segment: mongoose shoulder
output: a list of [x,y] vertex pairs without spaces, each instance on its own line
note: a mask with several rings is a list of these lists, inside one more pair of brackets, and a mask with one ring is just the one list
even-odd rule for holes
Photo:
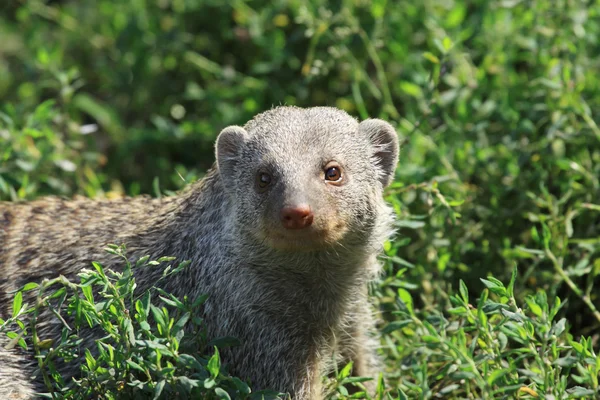
[[[256,116],[243,127],[229,126],[219,134],[216,144],[216,163],[204,178],[176,196],[159,199],[141,197],[106,201],[47,198],[20,204],[0,203],[0,316],[10,313],[9,293],[26,283],[62,274],[70,277],[96,260],[110,267],[115,261],[102,250],[107,243],[125,243],[130,257],[173,255],[192,262],[189,268],[172,276],[161,286],[177,296],[209,294],[202,312],[209,337],[236,336],[242,344],[224,351],[222,356],[233,374],[250,381],[254,388],[266,388],[289,392],[294,399],[321,399],[320,376],[328,367],[334,351],[348,361],[353,359],[357,375],[375,375],[377,363],[368,334],[370,322],[365,284],[379,272],[377,256],[392,230],[393,213],[383,200],[382,191],[392,180],[398,159],[398,140],[393,126],[377,118],[359,122],[341,110],[325,107],[306,108],[278,107]],[[36,388],[36,382],[14,379],[16,369],[34,365],[6,348],[0,338],[0,398],[12,393],[30,396]],[[150,288],[160,272],[146,268],[136,277],[141,288]]]

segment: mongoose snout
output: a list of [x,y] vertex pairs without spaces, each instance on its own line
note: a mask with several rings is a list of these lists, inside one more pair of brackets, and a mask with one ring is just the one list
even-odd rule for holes
[[292,206],[284,207],[281,211],[281,219],[283,226],[287,229],[301,229],[309,227],[313,223],[314,216],[309,205],[303,204]]

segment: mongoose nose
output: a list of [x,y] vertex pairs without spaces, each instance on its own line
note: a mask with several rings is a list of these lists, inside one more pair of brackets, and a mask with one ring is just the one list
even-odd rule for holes
[[281,218],[283,226],[287,229],[302,229],[308,227],[312,224],[313,220],[313,213],[308,205],[298,205],[300,206],[284,207],[281,211]]

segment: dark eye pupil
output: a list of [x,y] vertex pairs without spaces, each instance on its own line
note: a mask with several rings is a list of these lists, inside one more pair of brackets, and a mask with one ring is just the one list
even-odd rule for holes
[[339,170],[336,168],[334,167],[332,167],[328,169],[326,173],[328,179],[331,180],[338,180],[340,176]]
[[271,182],[271,178],[269,175],[265,173],[261,173],[259,178],[260,184],[262,187],[266,186]]

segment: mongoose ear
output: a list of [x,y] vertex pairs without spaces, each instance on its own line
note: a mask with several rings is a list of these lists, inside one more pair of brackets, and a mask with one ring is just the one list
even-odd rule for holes
[[373,151],[372,155],[373,161],[377,167],[380,181],[384,187],[388,186],[393,180],[395,171],[398,161],[399,146],[397,134],[394,128],[388,122],[378,119],[367,119],[359,124],[359,130],[365,133],[369,138],[371,142]]
[[218,136],[216,143],[216,159],[221,176],[232,176],[239,158],[241,150],[250,136],[244,128],[237,126],[230,126],[223,129]]

